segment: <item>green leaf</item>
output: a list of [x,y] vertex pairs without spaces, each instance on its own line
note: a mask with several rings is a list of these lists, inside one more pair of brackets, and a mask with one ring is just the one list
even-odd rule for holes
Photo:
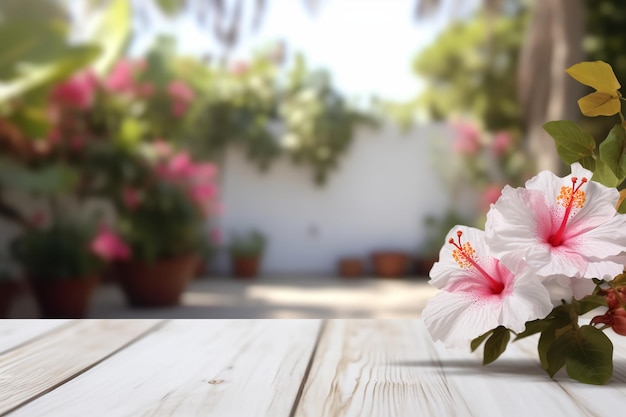
[[[538,352],[541,365],[543,369],[547,371],[551,368],[549,365],[548,353],[556,337],[554,329],[550,329],[542,332],[538,342]],[[565,364],[563,362],[553,374]],[[558,363],[554,363],[553,368],[558,365]]]
[[130,38],[131,32],[131,12],[129,0],[112,0],[109,4],[107,10],[103,12],[97,28],[94,32],[91,41],[101,46],[102,53],[93,65],[96,72],[100,74],[106,74],[117,60],[124,52]]
[[493,330],[493,333],[490,338],[486,341],[484,349],[483,361],[483,365],[486,365],[496,360],[505,350],[508,343],[510,339],[510,334],[509,330],[502,326],[498,326],[497,328]]
[[493,333],[495,329],[492,329],[479,336],[471,341],[470,348],[471,346],[471,351],[473,352],[483,343],[485,339]]
[[66,25],[49,22],[42,22],[36,25],[28,25],[18,21],[5,21],[0,26],[0,47],[2,52],[0,56],[0,80],[7,81],[18,75],[21,65],[35,65],[53,61],[67,49],[66,41],[67,31]]
[[614,173],[602,159],[596,159],[596,167],[592,179],[593,180],[611,188],[614,188],[621,184],[622,181],[616,177]]
[[126,148],[132,148],[138,145],[147,129],[146,125],[140,121],[132,117],[128,117],[123,120],[121,124],[120,130],[120,134],[117,142]]
[[622,273],[622,274],[616,276],[612,281],[613,284],[616,285],[620,286],[626,284],[626,273]]
[[552,336],[553,337],[547,336],[544,341],[543,350],[548,352],[545,357],[545,364],[544,368],[551,378],[566,364],[568,352],[572,349],[572,345],[576,340],[576,334],[572,327],[558,337]]
[[587,313],[599,307],[607,307],[606,299],[602,296],[598,295],[589,295],[579,300],[572,300],[572,305],[574,306],[575,310],[578,315],[582,315]]
[[626,130],[621,125],[617,124],[612,128],[607,137],[599,146],[599,154],[600,158],[612,172],[621,184],[626,176]]
[[565,365],[568,375],[577,381],[590,384],[601,385],[607,384],[612,375],[613,369],[612,357],[613,351],[613,346],[609,338],[600,330],[590,325],[581,326],[577,331],[568,331],[555,340],[548,354],[549,359],[559,363],[565,358]]
[[514,340],[516,341],[534,334],[539,333],[546,329],[550,324],[548,320],[542,319],[539,319],[531,321],[525,323],[526,327],[524,331],[518,334]]
[[50,120],[45,108],[42,106],[35,105],[34,103],[28,103],[31,105],[25,104],[16,109],[11,116],[11,123],[18,127],[25,136],[29,138],[41,138],[45,136],[49,130],[50,124]]
[[545,131],[554,139],[559,156],[568,165],[578,161],[584,167],[590,170],[595,171],[595,165],[594,154],[596,147],[596,143],[593,137],[573,122],[565,121],[552,121],[543,125]]

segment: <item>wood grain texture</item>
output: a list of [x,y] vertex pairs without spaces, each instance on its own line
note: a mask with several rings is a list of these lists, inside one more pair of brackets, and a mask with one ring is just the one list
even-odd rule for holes
[[29,341],[42,336],[49,332],[57,330],[61,327],[72,323],[72,320],[63,319],[53,320],[14,320],[4,319],[0,321],[0,353],[5,352]]
[[194,416],[245,417],[263,416],[272,417],[288,417],[293,407],[316,343],[321,322],[317,320],[177,320],[171,322],[107,360],[60,387],[10,414],[15,417],[22,416],[32,417],[57,415],[70,416]]
[[[569,381],[557,383],[549,379],[539,365],[536,356],[536,340],[521,341],[511,345],[507,352],[495,363],[485,367],[481,365],[481,352],[453,351],[432,343],[421,321],[385,320],[334,320],[329,323],[320,341],[302,397],[295,413],[295,417],[438,416],[557,416],[613,415],[626,401],[615,387],[593,387]],[[603,403],[596,400],[599,394]],[[533,353],[526,351],[530,347]]]
[[57,387],[115,352],[156,326],[161,321],[155,320],[134,321],[112,320],[85,320],[50,333],[8,352],[0,355],[0,415]]

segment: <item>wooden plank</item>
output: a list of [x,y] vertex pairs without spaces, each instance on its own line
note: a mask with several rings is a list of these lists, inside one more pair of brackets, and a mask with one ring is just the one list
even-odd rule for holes
[[85,320],[51,333],[6,353],[0,357],[0,415],[17,407],[51,390],[101,361],[156,326],[161,321],[153,320],[138,321],[110,320]]
[[58,415],[69,416],[187,416],[252,417],[256,416],[289,417],[313,352],[321,323],[319,320],[177,320],[171,322],[93,368],[60,387],[10,414],[15,417],[24,416],[28,417]]
[[12,320],[6,319],[0,321],[0,353],[10,350],[35,338],[40,337],[46,334],[72,322],[73,321],[65,319],[51,320]]
[[[446,350],[443,346],[433,344],[421,321],[394,320],[390,321],[355,320],[331,320],[321,339],[302,396],[295,413],[296,417],[392,416],[399,417],[455,415],[453,416],[519,416],[540,415],[561,416],[584,415],[611,415],[624,401],[614,388],[609,388],[613,393],[603,396],[606,403],[591,407],[586,403],[594,400],[597,388],[604,389],[609,387],[586,387],[578,393],[586,399],[582,402],[565,391],[562,385],[550,380],[539,366],[535,353],[531,356],[518,346],[513,347],[494,364],[482,368],[479,352]],[[526,340],[532,345],[536,341]]]

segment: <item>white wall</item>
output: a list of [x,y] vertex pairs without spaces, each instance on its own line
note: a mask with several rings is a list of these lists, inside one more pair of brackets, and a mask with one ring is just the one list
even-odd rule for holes
[[[337,170],[330,175],[326,184],[321,187],[315,185],[307,169],[296,167],[288,160],[276,160],[268,173],[260,173],[239,150],[230,150],[225,162],[222,187],[224,210],[218,224],[226,241],[230,231],[245,231],[253,227],[262,231],[269,237],[269,246],[263,262],[263,273],[285,274],[290,273],[333,273],[338,257],[345,256],[367,257],[374,250],[388,248],[416,252],[424,237],[423,218],[429,214],[441,214],[447,208],[448,196],[429,157],[431,140],[448,136],[442,126],[420,126],[405,135],[392,126],[373,130],[363,130],[358,134]],[[223,255],[217,262],[216,269],[223,272],[229,268]]]

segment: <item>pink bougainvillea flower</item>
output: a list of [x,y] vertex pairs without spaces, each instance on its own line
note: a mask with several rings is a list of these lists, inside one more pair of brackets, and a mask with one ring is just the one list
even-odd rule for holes
[[503,131],[494,133],[492,145],[492,149],[495,155],[501,156],[507,153],[511,148],[513,144],[513,140],[510,133]]
[[50,97],[53,104],[70,107],[83,110],[90,108],[93,103],[96,91],[98,87],[98,81],[94,73],[90,71],[83,71],[73,76],[67,80],[55,86],[52,90]]
[[107,226],[102,225],[97,236],[92,240],[90,248],[92,252],[104,260],[109,262],[116,260],[124,260],[129,258],[131,254],[130,248],[128,246],[124,241]]
[[221,231],[218,229],[212,229],[210,232],[210,239],[211,243],[215,245],[218,245],[223,241]]
[[187,109],[189,105],[194,99],[194,93],[192,89],[187,86],[183,81],[176,80],[169,83],[167,87],[167,92],[170,97],[172,101],[172,112],[174,116],[179,117],[183,116]]
[[131,188],[125,188],[122,192],[122,199],[126,207],[130,210],[135,210],[139,206],[140,202],[139,194],[138,190]]
[[477,127],[468,122],[459,122],[454,125],[454,129],[457,134],[453,143],[453,150],[462,154],[473,155],[480,149],[480,133]]
[[157,139],[152,144],[156,154],[158,158],[166,158],[170,157],[173,153],[173,149],[171,145],[169,143],[162,139]]
[[169,162],[167,167],[168,173],[172,179],[181,179],[188,178],[193,174],[195,170],[195,166],[190,156],[187,152],[180,152],[172,158]]
[[217,169],[216,166],[210,163],[202,163],[196,165],[193,175],[194,182],[201,183],[214,180],[217,173]]
[[169,83],[167,87],[167,91],[170,97],[176,101],[187,102],[187,103],[192,101],[194,97],[194,93],[192,89],[187,86],[183,81],[176,80]]
[[487,216],[486,228],[487,242],[493,254],[507,266],[523,260],[541,276],[566,275],[573,278],[612,278],[624,270],[626,243],[626,215],[618,214],[615,207],[619,197],[619,191],[590,180],[593,173],[576,163],[571,166],[572,174],[561,178],[548,171],[544,171],[528,181],[525,188],[504,187],[500,198],[492,207]]
[[134,73],[136,67],[131,60],[124,59],[117,62],[109,75],[105,78],[104,85],[109,91],[123,93],[134,93],[136,89]]
[[190,194],[193,200],[202,203],[212,200],[217,194],[217,188],[212,184],[202,184],[198,185],[194,185],[190,187]]
[[523,331],[527,321],[545,317],[553,308],[548,293],[535,274],[522,263],[510,270],[491,255],[485,243],[483,231],[463,226],[456,226],[448,234],[448,243],[441,249],[439,261],[432,267],[430,284],[442,289],[436,296],[429,300],[423,312],[424,322],[433,339],[442,341],[446,347],[467,348],[471,340],[491,329],[502,326],[517,332]]
[[244,74],[248,71],[249,67],[248,63],[244,61],[236,61],[231,67],[230,71],[233,75],[240,76]]
[[501,194],[501,187],[497,185],[490,185],[484,189],[481,197],[480,202],[481,209],[485,210],[485,211],[489,209],[491,205],[497,201]]

